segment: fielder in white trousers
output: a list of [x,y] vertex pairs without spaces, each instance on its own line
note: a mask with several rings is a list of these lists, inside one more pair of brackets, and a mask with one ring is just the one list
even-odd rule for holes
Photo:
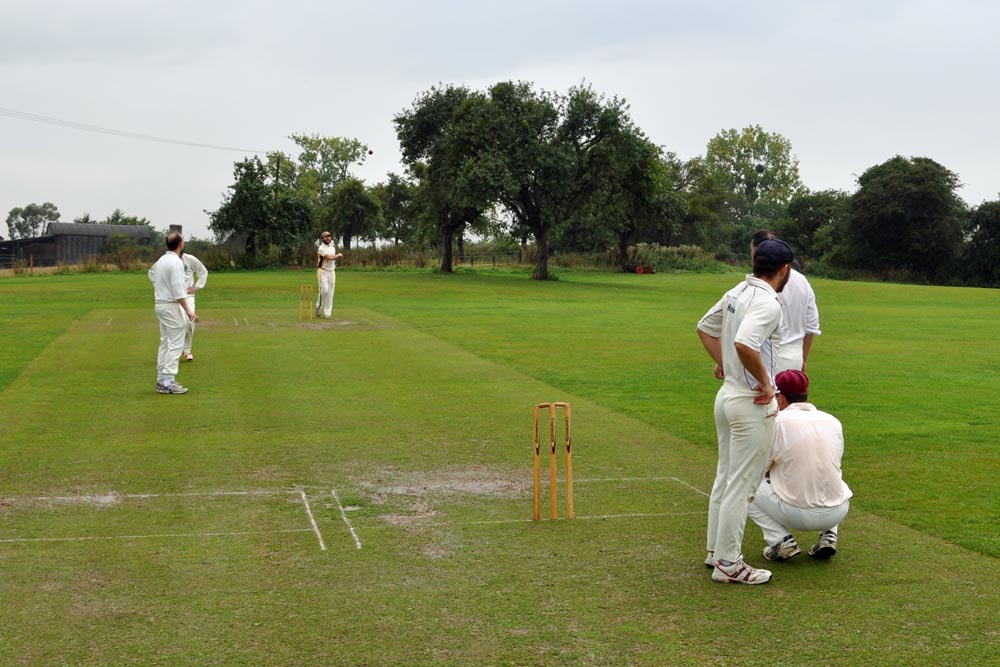
[[749,515],[761,529],[766,543],[770,545],[776,545],[782,542],[791,531],[827,531],[837,536],[838,528],[848,514],[850,503],[848,499],[833,507],[798,507],[783,500],[774,490],[770,482],[765,480],[759,486],[752,504],[749,509]]
[[337,252],[332,242],[332,234],[325,230],[321,235],[320,243],[317,247],[317,279],[319,290],[316,303],[316,316],[330,319],[332,315],[336,277],[335,273],[336,267],[336,260],[342,258],[343,254]]
[[329,269],[319,268],[317,271],[317,279],[319,289],[316,304],[316,316],[330,319],[332,315],[336,278],[336,273],[335,269]]
[[177,375],[185,337],[189,329],[188,325],[189,319],[182,306],[176,302],[170,303],[155,303],[155,312],[159,320],[160,340],[157,361],[157,384],[168,386],[174,382]]
[[709,502],[707,542],[716,559],[739,561],[742,555],[742,541],[750,503],[765,473],[774,433],[775,417],[778,411],[776,399],[765,405],[753,403],[758,392],[739,389],[726,382],[717,393],[714,410],[718,439],[718,467]]

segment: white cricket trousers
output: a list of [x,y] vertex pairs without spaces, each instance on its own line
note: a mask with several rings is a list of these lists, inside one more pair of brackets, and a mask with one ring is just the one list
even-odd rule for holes
[[188,319],[181,305],[176,302],[155,304],[155,311],[159,321],[160,337],[157,365],[158,382],[162,384],[168,384],[173,381],[178,371],[179,361],[182,351]]
[[317,276],[319,292],[317,296],[316,309],[316,317],[322,316],[327,319],[331,319],[333,305],[336,277],[336,271],[318,268],[317,271]]
[[797,370],[801,371],[803,366],[803,342],[800,338],[799,340],[787,343],[783,343],[776,348],[774,362],[774,375],[787,370]]
[[825,531],[829,530],[836,534],[839,525],[847,515],[850,503],[849,499],[834,507],[798,507],[783,500],[775,493],[771,484],[765,480],[759,486],[754,499],[749,509],[749,515],[762,530],[765,541],[770,546],[776,545],[794,530]]
[[741,546],[749,507],[757,488],[764,476],[769,455],[774,440],[775,420],[778,410],[776,399],[767,405],[754,404],[755,392],[734,388],[725,382],[717,394],[714,409],[718,441],[718,467],[709,502],[707,540],[707,547],[718,560],[738,561],[742,554]]
[[[192,351],[193,339],[196,323],[185,316],[187,327],[185,333],[183,345],[183,353],[189,353]],[[194,295],[187,297],[187,302],[192,312],[195,312],[195,299]]]

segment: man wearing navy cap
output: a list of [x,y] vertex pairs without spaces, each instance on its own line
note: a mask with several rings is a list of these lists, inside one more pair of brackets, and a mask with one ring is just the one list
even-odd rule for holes
[[841,461],[844,451],[844,438],[841,423],[833,416],[817,409],[807,401],[809,380],[805,374],[796,370],[787,370],[776,375],[775,383],[779,391],[777,401],[781,411],[775,421],[775,440],[769,457],[767,477],[759,486],[749,510],[749,515],[762,530],[767,546],[764,550],[764,557],[773,561],[784,561],[802,553],[790,531],[797,530],[819,531],[818,540],[807,552],[814,558],[829,558],[837,552],[838,526],[847,515],[852,493],[842,477]]
[[[784,321],[784,331],[776,357],[775,367],[777,372],[789,369],[794,369],[806,372],[809,353],[815,336],[822,334],[815,294],[807,278],[793,267],[787,284],[777,298],[782,306]],[[777,238],[773,232],[767,229],[760,229],[751,236],[751,263],[758,244],[765,240]]]
[[697,330],[702,344],[715,362],[715,376],[725,381],[717,394],[714,407],[719,457],[716,476],[709,501],[706,564],[713,568],[712,579],[719,582],[751,584],[763,584],[771,579],[771,571],[751,567],[744,562],[741,547],[749,503],[764,474],[774,435],[774,424],[778,409],[773,382],[774,351],[779,344],[782,326],[782,311],[777,296],[787,282],[794,256],[786,242],[776,239],[760,242],[754,255],[753,274],[725,294],[698,323]]

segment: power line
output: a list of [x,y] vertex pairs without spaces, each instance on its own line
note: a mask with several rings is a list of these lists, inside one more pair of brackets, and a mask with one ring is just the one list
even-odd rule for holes
[[0,108],[0,116],[4,116],[23,120],[73,129],[98,133],[126,138],[217,150],[231,151],[246,153],[266,154],[268,151],[221,146],[167,138],[120,130],[53,118],[5,108]]

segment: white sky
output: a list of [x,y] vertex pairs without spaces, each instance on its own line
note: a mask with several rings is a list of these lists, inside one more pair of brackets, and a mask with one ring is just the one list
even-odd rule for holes
[[721,130],[757,124],[790,140],[807,188],[854,191],[858,174],[895,155],[930,157],[960,175],[962,197],[971,205],[1000,198],[1000,132],[996,119],[1000,90],[1000,2],[968,0],[911,1],[895,0],[779,0],[682,2],[671,0],[510,0],[502,1],[264,0],[0,0],[0,235],[9,236],[4,220],[10,208],[51,201],[68,222],[86,212],[101,220],[115,209],[150,219],[157,229],[183,223],[186,233],[209,239],[207,210],[217,209],[232,178],[233,163],[252,154],[129,139],[23,120],[2,113],[9,110],[186,142],[298,154],[288,135],[298,133],[358,138],[375,152],[354,174],[372,184],[401,169],[392,118],[433,84],[464,84],[479,90],[502,80],[527,80],[538,88],[560,92],[582,82],[628,101],[634,121],[655,142],[684,159],[703,154],[707,141]]

